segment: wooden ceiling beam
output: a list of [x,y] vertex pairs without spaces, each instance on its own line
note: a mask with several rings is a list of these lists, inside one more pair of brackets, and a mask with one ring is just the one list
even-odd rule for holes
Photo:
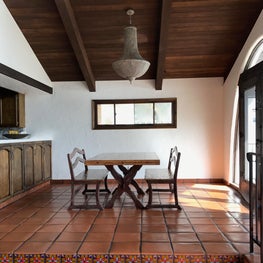
[[48,93],[51,94],[53,93],[53,88],[26,75],[16,70],[5,65],[1,63],[0,64],[0,74],[2,74],[26,84],[27,84],[33,87]]
[[87,55],[86,50],[84,46],[83,40],[80,33],[71,4],[69,0],[55,0],[56,5],[68,36],[77,59],[81,70],[85,80],[87,84],[90,91],[96,91],[95,83],[95,79],[92,70],[89,59]]
[[158,52],[157,67],[156,75],[155,88],[157,90],[161,90],[162,88],[162,84],[164,76],[165,66],[165,58],[167,47],[168,32],[170,16],[170,12],[171,8],[172,0],[162,0],[162,4],[161,23],[160,29],[159,46]]

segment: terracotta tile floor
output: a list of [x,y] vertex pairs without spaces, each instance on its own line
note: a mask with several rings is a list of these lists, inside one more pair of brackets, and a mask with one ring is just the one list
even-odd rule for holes
[[[133,202],[128,196],[124,195],[117,201],[112,209],[96,210],[68,210],[70,195],[70,185],[50,185],[26,196],[0,210],[0,262],[29,262],[45,262],[49,263],[64,262],[127,262],[157,262],[240,262],[244,254],[249,253],[248,210],[241,202],[235,191],[225,185],[205,184],[179,184],[179,201],[182,207],[181,211],[174,209],[156,209],[140,210],[135,208]],[[155,193],[154,202],[172,202],[172,195],[168,193]],[[146,204],[148,196],[146,195],[140,199]],[[79,194],[79,201],[83,202],[83,196]],[[105,194],[101,194],[101,199],[105,198]],[[144,191],[147,185],[143,185]],[[88,202],[94,202],[93,198]],[[112,190],[115,185],[111,185]]]

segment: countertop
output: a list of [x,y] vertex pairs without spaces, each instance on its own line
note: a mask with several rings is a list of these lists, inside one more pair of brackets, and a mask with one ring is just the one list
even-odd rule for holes
[[44,141],[52,141],[52,139],[50,138],[46,138],[34,136],[29,136],[29,137],[21,139],[7,139],[3,137],[0,138],[0,145],[2,144],[19,143],[29,142]]

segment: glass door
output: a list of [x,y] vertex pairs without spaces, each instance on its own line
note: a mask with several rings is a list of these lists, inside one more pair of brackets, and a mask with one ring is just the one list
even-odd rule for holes
[[[244,134],[245,138],[244,142],[245,154],[249,152],[257,153],[256,152],[256,87],[252,87],[244,91],[244,114],[245,122],[244,120],[245,128],[245,132]],[[247,182],[249,179],[249,165],[247,161],[245,161],[245,171],[244,178]],[[253,183],[255,183],[255,178],[253,178]],[[253,172],[253,176],[255,177],[255,175]]]
[[[244,198],[248,201],[249,191],[249,166],[246,155],[249,152],[257,153],[258,154],[262,154],[262,142],[263,136],[262,132],[263,96],[263,64],[262,62],[247,70],[241,74],[239,81],[239,113],[240,157],[240,181],[239,183],[240,191]],[[254,175],[253,182],[256,186],[255,175],[260,171],[259,166],[256,162],[254,169]]]

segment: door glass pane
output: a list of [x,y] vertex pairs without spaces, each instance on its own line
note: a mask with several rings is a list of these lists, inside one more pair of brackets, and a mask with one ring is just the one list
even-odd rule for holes
[[114,105],[112,104],[99,104],[97,108],[97,114],[98,124],[101,125],[113,125],[114,123]]
[[172,103],[168,102],[170,103],[165,102],[167,103],[155,103],[155,123],[161,124],[162,123],[172,123]]
[[116,104],[116,124],[123,125],[134,124],[134,104]]
[[[248,152],[256,152],[256,106],[255,91],[255,87],[253,87],[247,90],[246,90],[244,95],[245,97],[245,109],[244,107],[245,113],[245,154]],[[249,173],[248,166],[248,162],[245,162],[245,179],[248,180]],[[245,155],[245,159],[246,161],[246,157]]]
[[135,113],[134,111],[135,119],[135,124],[152,124],[153,122],[153,103],[138,103],[136,104],[135,105]]

